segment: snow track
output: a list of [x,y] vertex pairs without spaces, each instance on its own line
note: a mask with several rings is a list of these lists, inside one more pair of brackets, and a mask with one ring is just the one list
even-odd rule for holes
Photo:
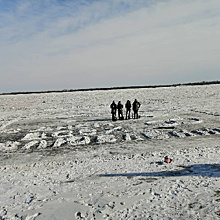
[[[187,138],[194,137],[220,135],[220,127],[206,128],[203,127],[203,123],[198,119],[178,119],[182,122],[175,121],[175,127],[172,122],[172,126],[167,126],[167,121],[156,123],[150,122],[146,122],[145,119],[138,119],[138,128],[135,130],[132,122],[136,120],[131,119],[127,121],[128,120],[113,123],[99,122],[82,123],[75,125],[75,123],[70,125],[63,124],[62,127],[51,129],[39,128],[28,133],[20,129],[16,131],[8,130],[1,133],[2,135],[13,141],[0,143],[0,151],[7,151],[23,149],[31,149],[60,147],[64,145],[68,147],[79,145],[90,145],[110,143],[123,143],[123,141],[143,141],[158,140],[163,140],[173,138]],[[201,122],[195,127],[199,127],[197,129],[193,129],[199,120]],[[195,123],[188,123],[192,121]]]

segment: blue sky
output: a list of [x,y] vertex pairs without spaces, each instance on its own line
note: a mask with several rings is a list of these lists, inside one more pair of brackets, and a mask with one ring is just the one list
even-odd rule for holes
[[0,0],[0,92],[52,90],[83,88],[163,84],[167,84],[202,81],[220,80],[220,46],[219,42],[220,36],[220,0],[101,0],[10,0]]

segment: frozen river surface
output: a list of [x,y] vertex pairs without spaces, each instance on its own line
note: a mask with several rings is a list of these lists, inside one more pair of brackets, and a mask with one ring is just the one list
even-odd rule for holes
[[[93,219],[212,219],[220,219],[220,142],[220,85],[205,85],[203,86],[185,86],[165,88],[117,90],[105,91],[91,91],[81,92],[0,96],[0,172],[0,219]],[[140,114],[142,118],[111,122],[110,106],[112,100],[121,101],[124,105],[128,98],[133,102],[135,98],[141,103]],[[166,155],[172,158],[172,163],[166,164],[163,160]]]

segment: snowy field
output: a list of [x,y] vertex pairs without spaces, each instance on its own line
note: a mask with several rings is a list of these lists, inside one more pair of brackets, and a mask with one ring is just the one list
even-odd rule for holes
[[[117,90],[107,91],[95,91],[63,93],[17,95],[0,96],[0,219],[42,220],[105,219],[146,219],[150,220],[173,219],[183,220],[190,219],[205,219],[209,220],[220,219],[220,91],[220,85],[206,85],[202,86],[185,86],[165,88]],[[133,102],[136,97],[141,104],[140,113],[141,119],[111,122],[110,105],[113,100],[121,101],[124,105],[128,98]],[[168,164],[163,162],[165,156],[172,157],[172,162]]]

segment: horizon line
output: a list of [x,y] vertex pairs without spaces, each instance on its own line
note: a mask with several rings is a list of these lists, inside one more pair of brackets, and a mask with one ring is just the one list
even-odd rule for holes
[[121,89],[119,90],[126,89],[134,89],[149,88],[153,88],[168,87],[187,86],[205,85],[220,84],[220,81],[218,80],[214,81],[207,81],[183,83],[170,84],[160,85],[148,85],[142,86],[123,86],[109,87],[91,88],[72,89],[54,90],[36,91],[17,92],[12,92],[0,93],[0,95],[11,95],[28,94],[32,94],[57,93],[75,92],[84,91],[89,91],[106,90],[110,90]]

